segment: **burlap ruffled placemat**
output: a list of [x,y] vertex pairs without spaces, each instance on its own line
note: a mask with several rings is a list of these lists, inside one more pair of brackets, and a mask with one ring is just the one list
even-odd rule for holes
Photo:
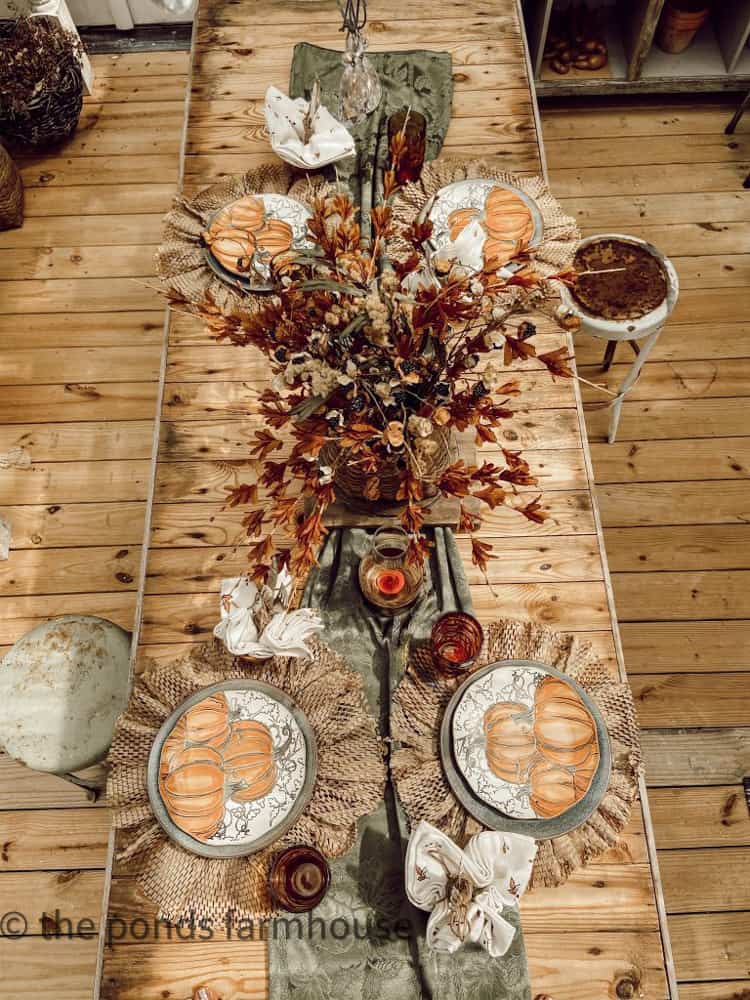
[[[629,819],[642,768],[639,732],[630,686],[614,680],[587,643],[574,636],[516,620],[503,620],[487,627],[485,643],[474,670],[499,660],[528,659],[547,664],[569,674],[587,691],[601,711],[609,733],[612,753],[612,771],[608,787],[596,811],[578,828],[565,835],[539,842],[531,886],[555,886],[563,883],[572,872],[616,844]],[[472,835],[486,828],[466,812],[451,790],[442,767],[439,742],[442,716],[459,682],[443,678],[434,667],[428,643],[411,648],[407,670],[394,695],[391,725],[392,736],[401,745],[391,755],[392,776],[400,799],[412,823],[425,819],[463,846]]]
[[252,294],[235,288],[217,276],[207,262],[201,235],[208,227],[211,216],[229,203],[249,194],[268,193],[286,194],[309,207],[314,198],[331,193],[335,188],[320,174],[303,175],[280,162],[265,164],[238,177],[232,177],[206,188],[191,200],[177,198],[173,210],[165,217],[163,242],[156,254],[158,274],[170,290],[192,304],[212,302],[220,312],[232,314],[253,313],[268,302],[268,293]]
[[[565,213],[557,200],[552,195],[542,176],[525,176],[509,172],[482,160],[468,160],[446,157],[425,164],[418,182],[408,184],[396,194],[393,205],[393,213],[397,229],[403,231],[418,217],[429,201],[441,188],[460,180],[479,178],[487,178],[516,186],[534,200],[542,216],[544,229],[542,241],[532,247],[535,268],[542,277],[546,277],[570,266],[580,238],[580,233],[574,219]],[[406,258],[412,251],[412,247],[397,235],[388,245],[388,253],[398,259]]]
[[[278,657],[261,664],[232,657],[218,641],[199,645],[185,657],[171,663],[151,667],[136,680],[128,707],[117,723],[108,759],[110,771],[107,792],[117,836],[115,859],[125,870],[136,875],[140,888],[158,906],[161,915],[176,923],[182,918],[207,919],[215,926],[225,920],[228,909],[239,919],[267,917],[274,911],[266,887],[272,855],[285,847],[300,843],[315,846],[331,859],[345,854],[355,842],[358,818],[374,810],[382,801],[386,774],[383,747],[364,699],[362,679],[337,653],[316,640],[311,640],[312,660]],[[147,761],[158,730],[175,709],[196,691],[221,681],[247,678],[264,681],[286,692],[306,716],[316,740],[318,758],[317,773],[311,800],[298,820],[274,845],[251,856],[226,859],[207,859],[191,853],[171,841],[154,816],[147,795]]]

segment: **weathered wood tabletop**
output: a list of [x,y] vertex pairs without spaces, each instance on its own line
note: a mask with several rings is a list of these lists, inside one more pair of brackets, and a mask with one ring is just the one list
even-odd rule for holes
[[[155,464],[148,557],[139,636],[139,658],[172,659],[190,643],[207,639],[217,618],[219,580],[245,567],[240,511],[222,511],[223,487],[241,480],[255,418],[248,416],[248,387],[264,382],[267,370],[259,354],[213,343],[193,318],[175,314],[169,322],[161,420]],[[495,541],[497,558],[489,564],[495,597],[470,565],[467,546],[461,543],[479,618],[518,617],[586,635],[615,672],[623,672],[604,551],[592,493],[592,477],[580,401],[575,382],[552,382],[547,372],[522,371],[518,416],[503,426],[503,445],[524,448],[552,517],[539,527],[502,508],[488,516],[483,533]],[[642,996],[651,1000],[675,998],[666,932],[647,809],[637,807],[619,845],[559,888],[528,893],[521,906],[534,995],[545,992],[556,1000],[599,1000]],[[264,132],[261,101],[269,82],[286,89],[294,43],[301,40],[341,48],[340,18],[335,2],[297,3],[282,0],[201,0],[194,40],[191,96],[185,139],[184,184],[187,194],[272,157]],[[369,28],[372,49],[434,48],[452,52],[456,93],[445,153],[486,156],[515,171],[540,172],[544,167],[516,2],[438,0],[415,7],[392,0],[372,0]],[[267,995],[266,944],[216,936],[211,940],[178,940],[163,929],[158,940],[135,917],[154,923],[155,908],[137,894],[133,879],[114,870],[106,907],[118,938],[124,921],[132,923],[120,941],[108,943],[105,923],[100,948],[99,996],[116,1000],[187,997],[198,985],[211,985],[224,1000]],[[538,338],[547,350],[564,344],[563,335],[550,329]]]

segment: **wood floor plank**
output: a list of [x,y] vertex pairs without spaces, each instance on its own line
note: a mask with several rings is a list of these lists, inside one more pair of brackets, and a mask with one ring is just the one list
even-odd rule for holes
[[12,505],[88,502],[145,501],[147,495],[150,469],[150,462],[146,460],[123,461],[36,463],[25,469],[3,469],[0,477],[4,501]]
[[680,994],[681,1000],[750,1000],[750,990],[747,986],[748,979],[731,981],[708,983],[704,982],[698,983],[683,983],[680,987]]
[[71,246],[63,247],[35,247],[0,249],[0,275],[8,279],[30,279],[91,277],[140,277],[152,275],[155,268],[153,256],[155,247],[135,246],[108,247],[104,255],[100,247]]
[[4,940],[0,942],[0,960],[2,964],[5,987],[20,1000],[31,1000],[38,995],[40,983],[44,983],[56,1000],[82,1000],[92,995],[97,951],[97,944],[95,936],[90,939],[70,939],[63,935],[59,939],[53,938],[40,944],[38,939],[31,937],[10,941]]
[[[162,214],[130,214],[113,216],[104,215],[34,217],[27,219],[21,228],[3,233],[0,239],[0,248],[25,248],[43,246],[67,246],[73,244],[105,247],[136,244],[142,242],[152,245],[158,244],[161,238]],[[38,307],[35,311],[43,312],[48,311]],[[146,308],[155,309],[158,307],[151,305]],[[96,311],[92,305],[91,311]]]
[[0,455],[17,447],[21,447],[30,454],[33,460],[42,462],[89,461],[150,458],[153,438],[153,421],[135,421],[111,422],[97,421],[74,423],[30,423],[20,427],[9,425],[0,427]]
[[708,488],[700,483],[687,482],[605,485],[597,488],[597,495],[604,528],[645,525],[718,524],[747,523],[750,513],[750,481],[714,481]]
[[149,279],[119,278],[72,278],[16,281],[10,280],[2,283],[2,292],[5,310],[9,313],[27,313],[33,308],[54,313],[69,312],[105,311],[109,308],[114,312],[131,310],[138,311],[158,308],[162,300],[158,291],[147,283]]
[[[176,179],[177,165],[175,156],[171,153],[142,155],[76,156],[65,158],[53,153],[42,153],[30,158],[19,157],[18,164],[25,189],[40,188],[57,188],[83,185],[87,186],[127,184],[162,184]],[[115,78],[124,86],[130,86],[131,82],[128,78]],[[184,87],[184,79],[174,77],[175,83]],[[115,81],[94,81],[104,86]],[[64,192],[58,192],[58,196],[64,204]]]
[[744,569],[750,566],[750,532],[745,525],[667,526],[612,528],[608,530],[606,540],[609,565],[613,572],[649,573],[659,571],[678,571]]
[[726,121],[726,102],[702,102],[699,107],[689,102],[680,106],[679,99],[670,98],[660,107],[651,100],[641,106],[617,106],[604,102],[595,106],[585,106],[578,108],[575,115],[570,114],[569,108],[545,108],[544,119],[544,129],[545,139],[570,139],[636,136],[648,136],[649,142],[659,136],[703,134],[713,136],[722,131]]
[[164,336],[164,309],[158,309],[153,311],[113,312],[100,313],[92,312],[58,315],[53,315],[35,312],[26,314],[24,321],[24,330],[20,332],[18,316],[0,314],[0,349],[58,348],[62,342],[71,348],[88,347],[135,347],[139,349],[161,344]]
[[[746,806],[742,784],[705,787],[652,788],[649,795],[650,810],[655,827],[658,831],[658,844],[661,856],[666,856],[669,849],[707,847],[750,846],[750,813]],[[683,872],[691,869],[689,855],[681,855]]]
[[[747,358],[750,354],[750,326],[745,322],[710,322],[710,335],[704,324],[692,321],[688,315],[680,324],[670,322],[656,343],[650,357],[651,362],[667,361],[712,360],[719,358]],[[578,364],[600,364],[605,347],[600,339],[581,335],[576,338],[575,350]],[[628,360],[633,356],[629,348],[621,347],[616,352],[616,359]]]
[[[747,136],[732,137],[714,133],[685,136],[652,136],[646,147],[626,136],[601,138],[578,138],[575,143],[576,168],[607,167],[612,163],[622,166],[631,165],[638,166],[689,161],[694,165],[719,162],[746,162],[749,154]],[[550,170],[553,178],[558,167],[569,167],[571,145],[567,139],[553,139],[544,142]]]
[[[705,571],[678,573],[670,572],[651,573],[645,576],[629,573],[613,573],[613,581],[619,617],[622,621],[658,620],[729,619],[750,617],[750,570],[732,571]],[[660,608],[654,609],[654,601],[658,594]]]
[[748,221],[750,217],[750,207],[742,192],[736,190],[727,192],[702,192],[692,195],[684,193],[667,193],[640,195],[616,195],[596,197],[566,198],[563,203],[565,210],[574,217],[581,229],[594,225],[600,230],[617,232],[635,230],[635,235],[642,226],[671,225],[677,219],[696,214],[711,220],[711,224],[726,222]]
[[92,547],[84,548],[13,550],[8,560],[0,562],[0,587],[5,596],[41,593],[56,594],[89,593],[97,589],[111,592],[137,590],[141,556],[140,547]]
[[700,438],[630,442],[617,441],[613,444],[592,442],[591,451],[599,484],[640,482],[649,483],[664,481],[703,481],[721,479],[750,479],[750,437],[717,437],[708,439]]
[[[675,362],[656,362],[646,365],[641,376],[628,394],[628,401],[643,400],[694,400],[704,398],[743,397],[750,381],[750,358]],[[631,368],[625,351],[619,354],[622,363],[614,364],[607,373],[602,373],[600,366],[579,366],[579,374],[616,392]],[[602,398],[593,387],[582,385],[583,401],[597,401]],[[700,414],[696,413],[692,419],[700,421]]]
[[12,505],[4,508],[4,514],[11,527],[13,549],[70,548],[92,545],[104,545],[114,542],[117,547],[138,545],[142,541],[144,513],[143,504],[133,501],[115,501],[104,503],[85,503]]
[[[157,386],[155,381],[104,383],[72,381],[60,385],[28,384],[0,387],[0,422],[7,424],[19,424],[49,422],[141,420],[152,419],[156,408]],[[144,375],[148,374],[148,361],[144,359]],[[60,370],[57,377],[65,377],[66,371]]]
[[[67,921],[71,922],[74,928],[79,929],[81,921],[91,921],[83,928],[98,929],[104,878],[104,872],[100,870],[83,871],[73,869],[16,873],[0,872],[0,906],[4,912],[13,911],[23,913],[29,923],[27,934],[41,936],[44,932],[52,934],[56,925],[63,931],[67,930]],[[42,952],[46,942],[38,941],[38,947]]]
[[646,766],[646,778],[649,786],[700,786],[737,784],[750,770],[750,728],[723,729],[691,729],[666,732],[662,730],[644,731],[642,735],[642,744]]
[[620,630],[629,674],[682,671],[725,671],[746,670],[750,668],[750,621],[728,621],[650,622],[622,623]]
[[[69,782],[51,774],[35,771],[10,758],[5,752],[0,752],[0,809],[47,810],[61,808],[105,808],[105,801],[102,795],[93,803],[84,791]],[[93,784],[103,784],[103,770],[97,766],[78,773]],[[72,828],[75,824],[74,817],[68,812],[66,816]],[[10,646],[1,646],[0,656],[4,655]]]
[[[670,439],[723,436],[745,436],[748,428],[747,402],[745,398],[697,399],[633,401],[625,399],[617,435],[620,442],[660,439]],[[605,409],[587,411],[586,420],[589,437],[595,440],[607,437],[610,413]]]
[[0,361],[0,384],[25,386],[39,384],[53,384],[65,381],[84,383],[102,381],[111,383],[141,381],[154,381],[158,378],[161,352],[158,345],[142,346],[137,352],[131,347],[92,347],[20,348],[3,351]]
[[662,164],[643,164],[621,165],[614,161],[598,166],[583,166],[568,163],[555,166],[553,173],[554,192],[562,200],[578,197],[587,191],[592,198],[620,194],[624,191],[631,191],[635,194],[654,194],[680,192],[697,193],[720,191],[737,191],[744,179],[745,165],[740,162],[714,162],[701,164],[701,170],[696,170],[692,163],[678,160],[669,164],[669,169],[665,170]]
[[171,206],[175,188],[173,182],[167,180],[162,183],[135,183],[84,185],[66,185],[63,198],[57,189],[40,186],[28,188],[25,198],[25,218],[79,215],[127,215],[135,213],[166,213]]
[[[659,862],[667,906],[670,913],[698,913],[742,910],[746,907],[750,892],[750,847],[724,847],[699,849],[687,851],[678,850],[661,852]],[[691,872],[691,878],[685,878],[685,872],[688,868]]]
[[710,673],[639,674],[630,678],[640,724],[643,728],[665,728],[750,726],[750,672]]
[[750,967],[750,912],[673,915],[671,919],[672,937],[675,960],[684,979],[704,981],[747,978],[747,972]]
[[0,874],[9,871],[34,871],[50,869],[70,870],[104,867],[111,818],[105,809],[74,810],[70,818],[72,823],[66,825],[66,811],[57,809],[49,812],[36,810],[16,810],[0,811],[0,842],[4,846],[0,855]]

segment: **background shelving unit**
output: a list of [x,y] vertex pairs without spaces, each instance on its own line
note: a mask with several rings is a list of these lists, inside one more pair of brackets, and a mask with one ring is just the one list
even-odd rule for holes
[[609,50],[608,66],[596,71],[573,70],[562,76],[551,70],[543,56],[553,10],[569,7],[569,0],[523,0],[524,15],[537,92],[541,96],[569,96],[579,94],[702,92],[750,89],[750,49],[747,44],[750,33],[750,0],[714,0],[712,13],[690,46],[682,53],[675,55],[663,52],[654,41],[665,0],[588,0],[588,7],[597,9]]

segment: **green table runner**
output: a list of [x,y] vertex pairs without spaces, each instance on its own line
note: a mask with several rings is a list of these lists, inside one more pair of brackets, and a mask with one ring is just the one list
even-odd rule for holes
[[[427,121],[426,156],[427,160],[436,158],[441,150],[450,119],[453,89],[451,57],[449,53],[421,51],[367,53],[381,79],[383,94],[379,107],[363,121],[350,129],[356,144],[356,155],[340,161],[328,169],[329,176],[348,182],[354,201],[361,207],[361,224],[364,237],[369,237],[370,229],[369,209],[379,201],[382,192],[382,172],[388,161],[387,121],[391,114],[408,106],[424,115]],[[290,97],[308,97],[316,76],[320,81],[322,103],[336,116],[338,112],[340,81],[343,70],[341,53],[306,43],[295,45],[290,82]]]
[[[413,908],[405,896],[403,866],[409,825],[389,781],[381,808],[360,822],[357,845],[344,857],[331,862],[332,886],[322,904],[298,923],[277,921],[269,945],[271,1000],[530,1000],[530,990],[525,951],[517,909],[507,909],[502,915],[518,929],[511,948],[503,958],[494,961],[479,946],[466,946],[450,957],[428,951],[423,937],[428,914]],[[390,704],[405,665],[408,641],[426,638],[436,617],[447,610],[472,610],[469,588],[452,531],[436,527],[423,595],[413,607],[396,616],[377,612],[363,601],[357,579],[358,563],[369,547],[369,535],[364,529],[335,529],[328,534],[317,568],[308,581],[302,604],[320,608],[325,626],[324,639],[362,675],[369,703],[390,748]],[[438,156],[448,124],[452,97],[451,59],[448,53],[370,53],[385,89],[380,107],[354,130],[358,155],[337,166],[339,178],[346,178],[366,220],[387,158],[387,117],[406,105],[424,114],[428,122],[427,158]],[[321,101],[336,113],[342,54],[303,43],[295,48],[290,87],[291,97],[306,95],[316,76],[321,80]]]

